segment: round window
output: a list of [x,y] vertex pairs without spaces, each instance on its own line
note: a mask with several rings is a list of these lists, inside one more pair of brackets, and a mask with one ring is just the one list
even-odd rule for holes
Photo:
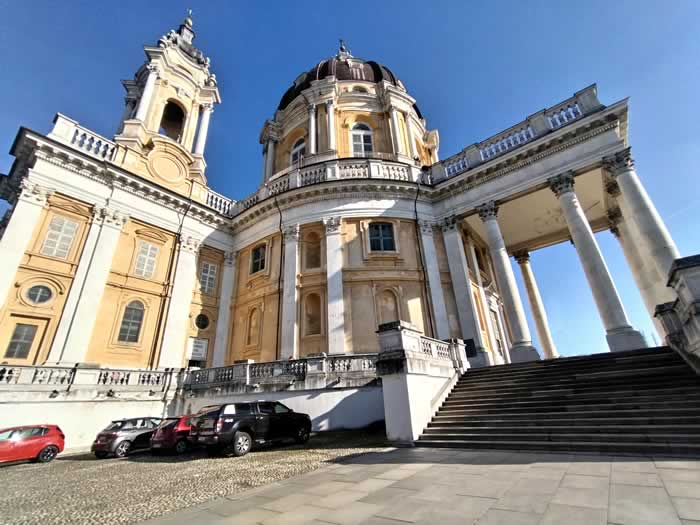
[[37,285],[30,287],[26,294],[27,298],[32,302],[36,304],[42,304],[48,302],[52,298],[53,294],[50,288],[44,285]]
[[199,314],[195,319],[195,323],[196,327],[202,330],[203,330],[209,327],[210,321],[207,315],[203,314]]

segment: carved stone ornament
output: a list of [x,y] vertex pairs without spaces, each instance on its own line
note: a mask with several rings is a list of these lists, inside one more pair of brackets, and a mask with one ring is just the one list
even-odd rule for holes
[[283,231],[285,240],[291,240],[298,241],[300,229],[298,224],[285,227]]
[[32,182],[25,178],[20,181],[19,185],[18,200],[22,200],[39,204],[46,204],[48,198],[53,192],[37,184]]
[[495,201],[491,201],[478,206],[476,209],[482,221],[492,220],[496,219],[499,208]]
[[210,102],[206,102],[201,104],[202,111],[205,112],[213,113],[214,109],[213,111],[214,104]]
[[573,172],[570,171],[565,173],[558,175],[549,179],[550,188],[557,197],[559,197],[566,193],[573,192],[574,188],[574,179]]
[[341,218],[339,217],[330,217],[322,219],[326,230],[326,234],[336,234],[340,232]]
[[528,251],[526,250],[520,250],[522,251],[515,252],[513,255],[515,259],[518,264],[522,264],[528,262],[530,259],[530,255]]
[[634,169],[634,160],[631,154],[631,148],[627,148],[611,156],[603,158],[603,166],[613,178],[624,171]]
[[444,219],[440,226],[442,231],[445,232],[454,231],[458,230],[458,228],[460,221],[457,216],[453,215]]
[[237,258],[239,252],[237,251],[225,251],[224,254],[224,266],[229,266],[229,267],[234,265]]
[[126,223],[128,219],[128,215],[112,208],[99,206],[95,206],[93,210],[93,215],[96,220],[102,220],[104,225],[111,226],[121,229]]
[[432,235],[435,224],[434,222],[425,220],[419,220],[418,222],[420,229],[423,234]]
[[180,246],[181,250],[190,253],[197,253],[201,244],[201,240],[191,236],[186,236],[180,239]]

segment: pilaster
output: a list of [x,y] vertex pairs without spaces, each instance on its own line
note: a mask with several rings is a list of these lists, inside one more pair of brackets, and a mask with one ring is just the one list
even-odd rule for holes
[[440,273],[433,235],[434,222],[420,220],[419,223],[424,260],[423,263],[425,266],[427,276],[436,334],[436,338],[444,340],[450,337],[449,323],[445,303]]
[[284,227],[284,258],[283,279],[282,313],[281,326],[281,359],[296,358],[299,352],[298,294],[297,277],[299,269],[300,252],[299,247],[299,224]]
[[218,315],[217,322],[212,367],[218,367],[225,366],[227,353],[229,346],[229,335],[231,331],[231,318],[232,302],[234,293],[238,252],[225,252],[220,291]]
[[327,317],[328,351],[332,353],[345,353],[344,304],[342,268],[343,262],[341,228],[341,217],[328,217],[323,220],[326,232],[326,260],[327,282]]

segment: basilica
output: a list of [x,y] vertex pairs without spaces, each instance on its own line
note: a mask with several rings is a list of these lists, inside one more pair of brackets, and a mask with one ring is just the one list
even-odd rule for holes
[[[89,366],[127,370],[169,370],[224,367],[239,362],[284,362],[312,356],[374,354],[380,350],[379,326],[401,320],[430,341],[463,340],[472,367],[559,357],[528,253],[564,242],[574,243],[612,352],[647,347],[647,342],[629,321],[594,234],[609,229],[617,238],[651,317],[657,305],[675,300],[665,278],[679,252],[637,174],[628,138],[628,100],[602,104],[594,84],[451,156],[440,158],[438,130],[431,129],[418,104],[394,71],[380,63],[355,57],[342,41],[336,53],[298,75],[262,125],[259,137],[263,152],[260,174],[241,175],[261,178],[257,191],[238,202],[209,188],[206,155],[208,128],[221,98],[212,63],[196,46],[192,17],[145,49],[146,58],[132,79],[122,81],[126,95],[123,115],[115,137],[106,138],[80,125],[78,115],[57,115],[48,135],[21,127],[10,151],[15,158],[9,173],[0,177],[0,196],[11,204],[0,225],[0,363],[7,366]],[[535,348],[524,312],[530,308],[540,344]],[[516,260],[528,294],[519,294],[511,258]],[[655,321],[662,340],[665,328]]]

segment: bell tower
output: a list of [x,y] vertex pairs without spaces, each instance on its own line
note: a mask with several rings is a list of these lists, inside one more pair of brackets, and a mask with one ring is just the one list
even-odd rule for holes
[[120,148],[124,155],[123,161],[138,170],[140,165],[163,184],[183,192],[186,186],[195,182],[206,185],[204,153],[210,119],[214,105],[221,102],[215,75],[210,72],[210,61],[194,44],[195,35],[191,9],[177,30],[172,30],[160,38],[157,45],[144,47],[146,60],[136,73],[133,79],[121,81],[126,91],[125,108],[115,142],[125,148]]

